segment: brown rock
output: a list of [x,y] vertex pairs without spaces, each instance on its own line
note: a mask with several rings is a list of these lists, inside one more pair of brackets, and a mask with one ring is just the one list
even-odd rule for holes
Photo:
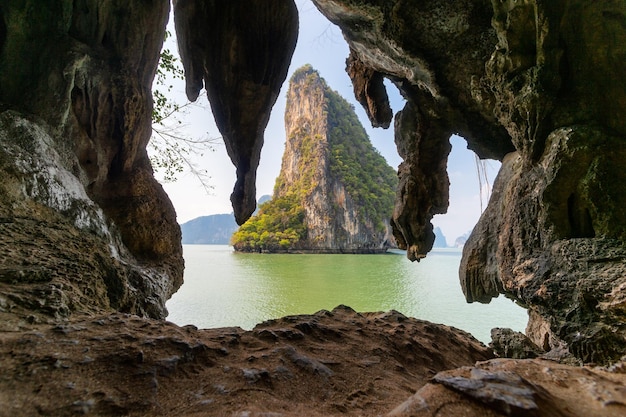
[[[392,223],[396,240],[401,248],[406,248],[408,257],[413,260],[421,259],[432,247],[434,237],[430,221],[435,214],[446,213],[448,204],[447,157],[450,149],[449,138],[452,133],[461,133],[468,141],[469,147],[484,157],[500,158],[513,149],[510,138],[504,129],[496,123],[492,108],[478,104],[473,98],[474,90],[483,89],[477,83],[484,75],[486,61],[496,40],[489,17],[491,12],[486,4],[467,1],[451,3],[428,1],[416,5],[409,2],[352,2],[316,0],[316,4],[322,13],[341,28],[351,48],[348,70],[354,80],[356,97],[363,103],[370,114],[383,109],[382,82],[374,81],[386,76],[393,81],[407,100],[404,110],[395,117],[395,139],[399,154],[404,160],[399,169],[400,181]],[[366,81],[370,81],[368,94]]]
[[607,363],[623,357],[626,337],[623,328],[623,303],[624,269],[621,261],[624,256],[624,225],[618,207],[626,203],[621,188],[623,171],[616,161],[626,158],[622,142],[617,138],[591,128],[574,127],[557,130],[548,137],[545,151],[536,164],[528,165],[518,153],[504,159],[489,206],[465,246],[461,269],[461,282],[468,301],[487,301],[501,291],[531,307],[531,320],[539,322],[528,324],[535,343],[557,349],[565,342],[571,353],[584,362]]
[[115,309],[155,317],[164,317],[164,302],[181,285],[183,263],[180,231],[171,202],[153,177],[146,150],[151,131],[151,85],[155,73],[169,10],[169,1],[140,2],[91,0],[46,2],[3,2],[0,7],[0,99],[3,111],[0,123],[0,169],[3,180],[0,190],[0,215],[5,219],[0,226],[0,263],[3,267],[3,293],[8,301],[3,311],[44,314],[59,318],[76,311],[89,312]]
[[125,315],[96,316],[53,326],[35,326],[25,332],[0,332],[0,401],[3,405],[0,415],[27,416],[36,414],[62,416],[83,413],[103,416],[186,415],[222,416],[226,415],[281,416],[379,415],[387,411],[417,390],[439,371],[453,367],[472,365],[475,361],[491,358],[491,352],[468,334],[459,330],[406,317],[397,312],[360,314],[342,305],[331,312],[323,311],[307,316],[292,316],[263,323],[248,332],[238,328],[199,330],[192,326],[178,327],[170,323]]
[[256,207],[256,174],[263,142],[263,134],[281,86],[285,79],[295,46],[298,30],[298,13],[293,0],[255,0],[244,2],[227,2],[216,0],[176,0],[174,4],[175,20],[180,52],[187,82],[187,97],[195,102],[204,83],[217,126],[222,134],[229,157],[237,169],[237,180],[231,198],[237,223],[241,225],[251,216]]
[[500,357],[515,359],[528,359],[535,358],[546,352],[536,345],[525,335],[507,328],[493,328],[491,331],[491,340],[490,347],[493,348],[495,354]]
[[368,67],[358,58],[354,52],[351,52],[346,62],[346,70],[352,81],[355,96],[361,105],[364,107],[373,127],[378,127],[389,128],[393,115],[389,102],[385,86],[383,85],[384,78],[382,74]]
[[396,145],[404,161],[399,169],[400,183],[392,222],[396,239],[411,259],[421,259],[432,247],[431,216],[447,211],[448,191],[446,164],[449,134],[460,133],[479,156],[504,160],[490,204],[465,247],[460,279],[468,301],[486,302],[501,292],[531,308],[543,327],[548,323],[550,349],[566,345],[583,362],[609,363],[625,355],[623,276],[622,260],[625,237],[623,174],[626,100],[626,84],[622,81],[626,59],[626,27],[626,2],[591,3],[580,0],[547,3],[534,0],[513,2],[428,1],[423,2],[314,0],[320,10],[342,29],[351,51],[349,71],[354,74],[357,97],[372,115],[381,93],[367,93],[366,81],[386,77],[395,82],[408,104],[396,117]]
[[467,367],[440,373],[408,400],[386,416],[391,417],[414,417],[442,415],[483,416],[581,416],[622,416],[626,411],[626,393],[624,389],[624,374],[611,373],[604,370],[568,366],[540,360],[518,360],[496,359]]

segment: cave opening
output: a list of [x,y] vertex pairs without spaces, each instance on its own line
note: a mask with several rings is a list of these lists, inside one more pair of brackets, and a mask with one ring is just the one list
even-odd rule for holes
[[438,215],[433,218],[433,226],[440,229],[446,237],[447,245],[453,247],[462,247],[488,204],[493,184],[501,165],[499,161],[488,159],[479,159],[473,151],[467,148],[467,143],[465,139],[455,134],[450,137],[451,150],[447,162],[447,168],[450,185],[449,198],[449,205],[447,213]]
[[[358,311],[398,310],[404,314],[464,328],[488,343],[491,327],[510,327],[522,332],[527,322],[526,312],[502,297],[488,305],[466,304],[459,284],[458,271],[461,244],[472,229],[486,205],[487,193],[499,166],[497,162],[478,162],[462,137],[454,135],[450,139],[452,150],[447,165],[451,186],[450,204],[447,214],[435,216],[432,223],[446,235],[446,242],[419,263],[411,263],[400,250],[374,259],[374,263],[363,263],[361,255],[284,255],[234,254],[228,245],[197,245],[185,240],[189,235],[187,229],[209,219],[216,222],[226,217],[231,210],[228,197],[234,182],[233,169],[221,143],[215,143],[214,151],[198,157],[198,165],[207,168],[212,178],[213,192],[208,196],[186,175],[174,184],[163,184],[174,202],[183,231],[183,250],[186,264],[185,283],[166,305],[171,315],[167,318],[178,324],[193,324],[199,327],[239,326],[249,328],[264,320],[295,314],[310,314],[322,309],[331,310],[339,304],[347,305]],[[363,108],[355,99],[352,84],[344,68],[348,47],[340,32],[314,9],[301,9],[301,31],[286,82],[273,109],[265,133],[265,142],[257,175],[257,199],[262,199],[272,192],[279,170],[286,139],[284,119],[288,81],[295,70],[309,63],[328,84],[352,104],[373,145],[395,170],[402,162],[395,143],[393,127],[387,129],[373,128]],[[208,113],[206,97],[201,96],[198,101],[204,109],[192,109],[187,125],[193,129],[208,129],[211,136],[219,135]],[[405,107],[406,101],[393,81],[385,78],[384,83],[392,109],[397,112]],[[167,38],[166,47],[176,52],[175,40]],[[184,87],[173,80],[173,89],[182,94]],[[206,265],[212,265],[209,275]]]

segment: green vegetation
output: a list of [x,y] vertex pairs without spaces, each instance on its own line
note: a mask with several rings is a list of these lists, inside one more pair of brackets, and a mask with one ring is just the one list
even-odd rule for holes
[[[209,194],[213,187],[209,182],[209,177],[207,171],[198,167],[194,161],[194,157],[201,156],[206,152],[214,150],[212,144],[217,142],[217,138],[201,137],[190,137],[185,131],[185,123],[183,122],[192,106],[199,106],[190,102],[180,103],[173,92],[175,83],[182,83],[184,79],[184,71],[178,58],[164,44],[153,85],[152,137],[148,145],[148,152],[152,167],[163,182],[175,182],[181,174],[187,171],[195,177]],[[173,35],[167,30],[165,36],[165,42]]]
[[309,64],[306,64],[296,70],[292,75],[290,79],[290,85],[293,85],[297,83],[301,83],[303,79],[305,87],[309,87],[315,82],[321,80],[323,83],[323,78],[321,78],[318,72]]
[[259,251],[264,250],[271,251],[284,250],[297,246],[306,236],[306,228],[304,222],[304,210],[298,196],[293,192],[281,197],[276,197],[260,206],[258,214],[246,222],[232,236],[231,243],[237,251]]
[[327,89],[326,94],[328,110],[328,133],[331,152],[330,157],[330,164],[331,174],[343,182],[349,195],[360,209],[359,214],[362,220],[367,218],[382,221],[376,228],[383,228],[382,220],[391,218],[397,184],[397,174],[387,163],[380,153],[373,147],[363,127],[360,123],[352,106],[335,91]]

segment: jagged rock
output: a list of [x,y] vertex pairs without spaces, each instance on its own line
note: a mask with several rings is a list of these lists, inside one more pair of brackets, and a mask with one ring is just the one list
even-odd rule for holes
[[[622,2],[589,3],[581,0],[547,3],[534,0],[511,2],[444,2],[429,0],[423,2],[314,0],[320,11],[341,28],[350,46],[350,62],[357,62],[362,79],[387,77],[396,84],[408,103],[395,119],[396,145],[404,161],[399,169],[400,183],[393,219],[394,235],[411,259],[420,259],[433,244],[431,217],[446,210],[448,186],[445,170],[449,134],[460,133],[480,156],[504,160],[491,202],[465,246],[460,278],[468,301],[486,302],[501,292],[530,308],[541,324],[529,326],[538,329],[548,323],[548,334],[533,334],[538,345],[549,339],[552,348],[566,344],[581,361],[610,363],[626,353],[626,335],[624,331],[624,275],[621,262],[625,236],[623,173],[626,100],[626,85],[621,78],[626,68],[626,26],[626,4]],[[360,87],[354,92],[372,115],[372,107],[385,107],[379,91]]]
[[185,69],[187,97],[192,101],[196,100],[202,87],[206,89],[218,129],[222,133],[228,154],[236,168],[237,180],[231,198],[237,223],[241,225],[251,216],[256,207],[256,172],[259,162],[265,128],[269,120],[270,111],[276,100],[281,86],[286,77],[292,55],[295,48],[298,30],[298,13],[293,0],[254,0],[243,2],[226,2],[218,0],[178,0],[173,3],[180,55]]
[[626,374],[623,363],[606,369],[562,365],[546,360],[493,359],[490,350],[466,333],[456,329],[407,317],[397,312],[357,313],[344,305],[329,311],[321,311],[312,315],[290,316],[261,323],[250,331],[234,328],[200,330],[192,326],[179,327],[171,323],[122,314],[82,317],[57,325],[32,325],[20,332],[0,332],[0,404],[0,416],[18,417],[36,415],[68,416],[84,413],[102,416],[169,416],[280,415],[285,417],[342,415],[349,416],[500,416],[504,415],[561,416],[622,416],[626,410]]
[[2,110],[0,132],[1,149],[0,224],[0,262],[3,266],[2,292],[7,300],[5,312],[64,317],[74,311],[120,310],[157,317],[165,316],[164,302],[181,285],[183,264],[179,228],[172,205],[160,185],[154,180],[145,148],[151,133],[151,86],[158,60],[169,9],[168,1],[139,2],[90,0],[45,2],[27,1],[0,3],[0,98]]
[[515,374],[506,372],[490,372],[475,368],[471,368],[468,377],[458,376],[456,370],[452,376],[445,372],[437,374],[431,381],[467,395],[472,398],[484,403],[508,416],[536,416],[538,411],[537,401],[534,397],[539,394],[533,386],[522,378]]
[[472,417],[521,416],[547,417],[558,416],[578,417],[589,416],[621,416],[626,410],[626,394],[623,389],[624,375],[603,370],[568,366],[542,360],[511,360],[496,359],[479,363],[472,367],[466,367],[437,374],[430,383],[421,388],[416,394],[388,414],[387,417],[426,417],[443,415]]
[[[530,319],[550,324],[531,334],[535,343],[541,346],[549,339],[549,350],[565,342],[575,356],[586,362],[606,363],[623,357],[626,337],[622,324],[624,320],[624,243],[624,226],[617,207],[625,203],[621,189],[623,170],[614,162],[626,157],[622,141],[594,129],[579,126],[556,130],[548,138],[545,151],[536,164],[529,167],[518,153],[504,159],[488,208],[465,246],[461,269],[461,282],[468,300],[486,301],[503,291],[527,305],[534,313]],[[531,323],[528,327],[539,328]]]
[[114,228],[110,226],[102,209],[90,199],[79,179],[64,167],[64,159],[55,148],[55,140],[41,124],[34,123],[14,111],[0,112],[0,169],[3,179],[0,189],[0,289],[7,302],[0,309],[3,316],[2,327],[10,328],[20,319],[37,320],[62,319],[77,311],[84,313],[109,310],[126,311],[154,317],[163,316],[165,309],[164,302],[175,291],[165,269],[145,265],[135,260]]
[[617,73],[623,70],[626,51],[623,42],[615,43],[607,39],[626,39],[626,28],[613,22],[626,19],[626,4],[613,2],[583,6],[584,2],[572,1],[565,10],[556,5],[531,1],[512,7],[498,4],[494,16],[494,27],[498,34],[499,43],[487,66],[487,80],[494,88],[498,120],[506,127],[518,151],[516,156],[504,161],[499,188],[465,248],[461,278],[468,299],[488,299],[497,292],[505,292],[530,308],[539,324],[529,323],[529,328],[544,328],[544,333],[533,331],[532,336],[538,345],[548,340],[552,348],[565,342],[574,355],[583,361],[606,363],[617,359],[625,353],[623,295],[624,273],[622,264],[626,223],[621,208],[624,199],[622,161],[626,160],[623,144],[625,101],[626,88]]
[[489,345],[499,357],[517,359],[530,359],[535,358],[545,353],[542,349],[535,344],[525,335],[507,328],[495,328],[491,330],[491,335],[492,341]]
[[199,330],[192,326],[179,327],[167,322],[119,314],[83,318],[58,326],[33,326],[26,332],[0,332],[0,365],[3,371],[0,377],[0,416],[69,415],[84,413],[102,416],[195,415],[213,416],[236,415],[269,416],[381,415],[413,393],[439,371],[492,358],[490,350],[468,334],[460,330],[407,317],[397,312],[359,314],[344,305],[330,311],[321,311],[312,315],[292,316],[259,324],[251,331],[234,328]]
[[350,54],[346,62],[346,70],[352,81],[355,96],[359,102],[365,109],[373,127],[380,127],[387,128],[390,126],[393,116],[385,86],[383,85],[384,78],[382,74],[368,67],[361,62],[354,52]]
[[[27,0],[0,2],[0,278],[0,309],[2,333],[0,412],[12,415],[149,414],[326,415],[334,413],[379,415],[417,389],[418,393],[390,415],[534,413],[540,415],[625,415],[623,362],[605,370],[566,366],[538,360],[495,360],[456,370],[435,378],[447,384],[422,384],[430,373],[471,363],[489,353],[465,334],[415,322],[397,313],[359,316],[341,309],[304,318],[286,318],[248,333],[236,328],[208,332],[120,314],[74,321],[71,312],[99,313],[116,309],[157,317],[164,316],[163,302],[182,282],[180,233],[171,204],[153,177],[145,149],[150,134],[151,88],[167,19],[169,1],[83,0],[42,1]],[[615,363],[626,350],[624,265],[626,232],[624,178],[626,115],[626,4],[622,1],[476,1],[314,0],[326,16],[341,27],[350,46],[356,92],[377,125],[389,120],[380,78],[391,78],[408,102],[394,121],[399,154],[404,158],[393,221],[394,233],[412,260],[424,256],[433,244],[431,217],[447,208],[448,179],[445,172],[450,133],[460,133],[480,156],[504,160],[491,202],[465,247],[461,281],[469,301],[486,301],[501,292],[530,308],[529,337],[544,349],[567,349],[582,362]],[[225,2],[180,0],[176,2],[178,31],[192,99],[205,84],[239,176],[232,199],[241,223],[253,210],[255,170],[268,113],[287,70],[297,30],[293,1]],[[67,319],[71,321],[55,327],[38,322]],[[520,392],[534,401],[508,401]]]
[[[399,169],[400,184],[393,219],[394,235],[400,247],[407,248],[407,254],[412,261],[422,258],[431,249],[434,239],[430,221],[434,215],[446,212],[448,203],[448,181],[446,167],[450,146],[448,140],[452,133],[462,134],[468,141],[469,146],[482,156],[499,158],[513,149],[510,138],[502,127],[497,125],[491,108],[482,108],[472,98],[472,89],[484,74],[484,66],[496,42],[495,34],[490,25],[490,5],[468,1],[451,3],[428,1],[416,5],[403,2],[356,2],[315,0],[316,4],[322,13],[341,28],[351,48],[350,62],[358,62],[361,74],[368,68],[378,78],[384,76],[394,81],[407,101],[406,108],[396,115],[395,138],[399,153],[404,161]],[[385,102],[379,99],[381,87],[372,90],[367,99],[360,98],[364,93],[357,94],[357,98],[368,103],[368,112],[372,114],[371,106]]]

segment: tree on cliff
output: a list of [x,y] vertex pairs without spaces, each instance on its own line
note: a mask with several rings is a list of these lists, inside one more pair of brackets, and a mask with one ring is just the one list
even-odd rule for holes
[[237,251],[268,251],[305,250],[329,252],[367,252],[385,250],[390,235],[388,222],[393,208],[397,175],[371,144],[351,105],[337,93],[329,88],[312,66],[308,65],[296,70],[290,81],[285,118],[287,141],[280,174],[275,183],[273,199],[261,206],[258,214],[249,220],[234,234],[231,242]]

